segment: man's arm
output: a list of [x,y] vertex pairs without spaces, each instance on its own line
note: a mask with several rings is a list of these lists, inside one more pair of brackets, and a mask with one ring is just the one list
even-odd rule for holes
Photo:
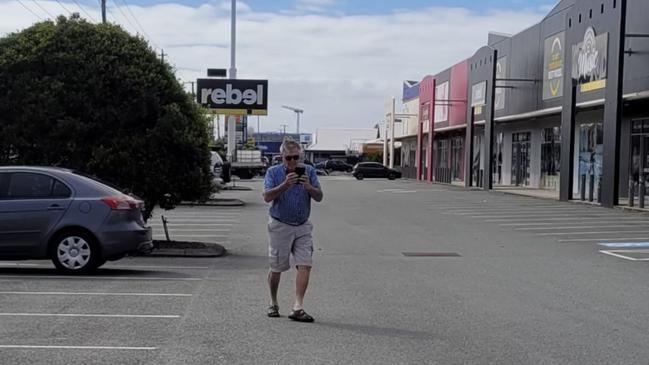
[[309,169],[309,176],[305,177],[302,179],[305,189],[309,194],[311,198],[320,203],[323,199],[323,193],[319,183],[315,169]]
[[298,175],[294,173],[291,173],[287,175],[285,180],[279,185],[273,188],[264,191],[263,196],[266,203],[269,203],[277,199],[280,195],[286,191],[298,181]]
[[305,187],[306,191],[310,194],[311,198],[313,199],[317,202],[321,202],[323,199],[323,193],[321,189],[314,186],[307,182],[305,182]]

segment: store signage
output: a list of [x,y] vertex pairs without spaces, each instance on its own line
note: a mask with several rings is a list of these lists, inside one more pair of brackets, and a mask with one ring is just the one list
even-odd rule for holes
[[580,86],[581,92],[587,92],[601,89],[606,86],[608,33],[597,36],[593,27],[589,27],[585,33],[583,42],[573,46],[573,58],[572,77]]
[[485,105],[486,101],[486,88],[487,84],[485,80],[483,82],[475,84],[472,87],[472,91],[471,106],[474,107]]
[[403,90],[402,99],[404,102],[415,99],[419,97],[420,89],[420,82],[418,81],[404,81],[403,84]]
[[436,104],[435,107],[435,123],[443,122],[448,121],[449,89],[449,83],[448,81],[436,86],[435,95]]
[[[494,110],[503,110],[505,107],[505,89],[496,87],[495,91]],[[506,77],[507,57],[498,58],[496,66],[496,79],[501,79]]]
[[553,36],[546,38],[544,49],[544,69],[543,92],[543,100],[546,100],[561,97],[563,96],[563,80],[564,74],[563,70],[564,64],[564,55],[565,33],[564,31]]
[[268,89],[268,80],[244,80],[222,79],[197,79],[198,93],[198,102],[202,105],[209,108],[214,109],[220,114],[237,115],[267,115]]

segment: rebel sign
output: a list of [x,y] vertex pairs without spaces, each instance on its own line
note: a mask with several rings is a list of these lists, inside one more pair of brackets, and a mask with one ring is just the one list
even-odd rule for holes
[[268,87],[268,80],[210,79],[197,79],[197,86],[198,91],[197,98],[197,102],[204,106],[209,108],[220,114],[237,115],[267,115]]

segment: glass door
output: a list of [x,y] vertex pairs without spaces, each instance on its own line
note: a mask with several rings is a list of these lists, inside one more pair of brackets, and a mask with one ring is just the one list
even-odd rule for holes
[[596,123],[588,123],[580,125],[579,132],[579,151],[578,190],[581,201],[587,200],[591,202],[595,201],[600,202],[601,198],[600,193],[603,159],[603,131],[602,122]]
[[638,206],[645,209],[647,203],[646,199],[649,176],[649,120],[632,121],[632,125],[629,171],[629,206]]
[[512,138],[512,185],[519,186],[529,186],[530,180],[530,163],[531,141],[531,132],[525,132],[521,133],[513,133]]

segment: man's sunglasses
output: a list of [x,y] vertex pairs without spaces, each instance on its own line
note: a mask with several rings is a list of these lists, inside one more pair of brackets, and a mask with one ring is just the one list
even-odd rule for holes
[[300,157],[299,155],[293,155],[291,156],[284,156],[284,159],[287,161],[292,161],[290,160],[298,161]]

